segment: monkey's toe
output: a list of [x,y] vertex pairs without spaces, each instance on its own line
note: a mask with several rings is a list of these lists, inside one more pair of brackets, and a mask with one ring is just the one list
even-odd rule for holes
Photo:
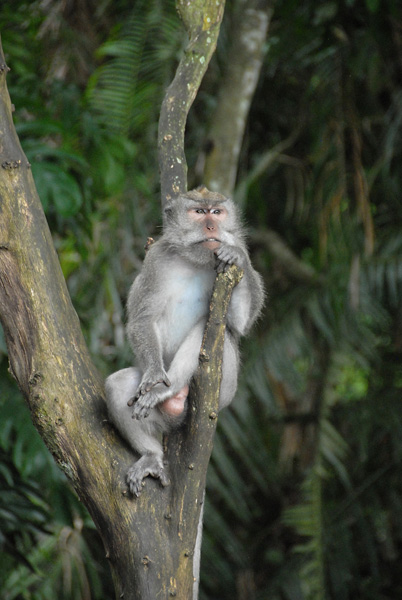
[[131,407],[134,403],[136,400],[136,396],[134,396],[130,398],[127,403],[127,406]]

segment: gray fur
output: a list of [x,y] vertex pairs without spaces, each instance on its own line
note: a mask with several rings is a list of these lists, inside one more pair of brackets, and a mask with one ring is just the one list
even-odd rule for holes
[[[177,394],[191,379],[198,365],[198,357],[209,308],[209,302],[217,271],[224,271],[232,262],[244,270],[244,276],[233,292],[228,312],[222,369],[222,379],[220,395],[220,409],[230,403],[236,391],[239,359],[237,345],[238,336],[246,334],[260,313],[264,295],[261,279],[252,266],[244,240],[243,229],[233,202],[219,194],[200,188],[178,198],[174,204],[166,206],[164,233],[160,240],[152,244],[145,257],[142,269],[130,289],[127,306],[128,317],[127,335],[136,357],[138,368],[131,367],[113,374],[106,380],[106,395],[110,417],[121,434],[141,457],[129,471],[127,478],[130,491],[136,496],[140,493],[143,479],[149,475],[159,478],[163,486],[169,482],[163,462],[162,434],[181,424],[186,414],[175,417],[160,410],[161,403]],[[225,217],[212,232],[220,242],[219,248],[214,251],[205,246],[206,226],[193,221],[189,215],[196,208],[215,224],[212,207],[221,207]]]

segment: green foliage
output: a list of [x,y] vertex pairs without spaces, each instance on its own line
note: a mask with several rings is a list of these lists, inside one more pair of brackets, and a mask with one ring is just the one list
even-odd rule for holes
[[42,497],[39,486],[31,481],[24,481],[11,459],[10,455],[0,448],[0,494],[1,498],[0,507],[0,553],[2,557],[2,563],[12,563],[11,557],[30,568],[30,564],[21,550],[26,542],[34,540],[39,533],[43,532],[49,517],[49,508]]
[[173,2],[169,7],[155,0],[151,2],[143,0],[136,4],[125,22],[97,51],[98,58],[109,58],[93,74],[88,86],[87,95],[90,106],[101,123],[109,130],[140,135],[143,129],[152,123],[157,124],[160,103],[162,99],[163,85],[168,84],[172,73],[172,62],[176,57],[183,35],[179,20],[172,10]]
[[[205,520],[207,542],[204,559],[204,572],[216,574],[204,598],[227,597],[286,598],[386,598],[400,595],[397,555],[401,537],[398,496],[394,474],[400,464],[400,416],[394,413],[399,392],[401,267],[400,199],[401,173],[396,166],[401,158],[400,129],[400,84],[391,53],[400,55],[390,40],[395,38],[395,17],[401,10],[394,1],[385,4],[380,17],[376,3],[299,3],[277,2],[269,39],[266,65],[250,118],[247,159],[258,176],[247,181],[247,218],[252,227],[268,227],[282,234],[295,253],[316,270],[316,277],[301,283],[281,264],[280,256],[270,257],[260,249],[254,260],[262,271],[268,267],[269,303],[265,313],[270,329],[260,337],[261,348],[242,367],[253,393],[247,402],[259,403],[257,421],[245,414],[240,424],[249,442],[247,479],[239,484],[248,499],[261,476],[259,464],[265,464],[265,479],[271,483],[272,460],[275,468],[274,489],[257,496],[270,527],[261,529],[266,551],[253,554],[255,513],[247,523],[248,543],[240,549],[233,543],[241,537],[235,525],[225,531],[225,548],[220,548],[217,522],[209,529],[209,511]],[[226,523],[242,523],[248,516],[242,505],[233,517],[230,484],[223,476],[210,492],[211,511],[228,514]],[[298,130],[295,144],[261,171],[269,150]],[[229,446],[232,460],[241,469],[244,457],[230,446],[230,438],[238,435],[229,427]],[[218,448],[213,460],[225,470],[226,459]],[[246,593],[241,583],[245,569],[250,576]],[[234,562],[229,549],[233,547],[240,558]],[[387,376],[379,375],[385,367]]]
[[52,535],[42,536],[36,547],[28,556],[30,567],[22,564],[12,572],[2,586],[2,597],[8,600],[23,598],[28,598],[44,600],[52,600],[56,597],[67,600],[80,600],[84,598],[103,598],[103,593],[100,575],[95,561],[82,536],[83,524],[78,518],[72,527],[59,527]]
[[88,598],[90,589],[93,598],[104,598],[103,594],[113,594],[108,568],[100,551],[100,544],[90,517],[69,486],[64,475],[56,466],[38,433],[33,429],[29,412],[15,386],[5,372],[5,360],[0,365],[2,388],[0,408],[0,560],[2,567],[0,571],[0,597],[5,600],[25,598],[40,600],[63,598],[67,600]]

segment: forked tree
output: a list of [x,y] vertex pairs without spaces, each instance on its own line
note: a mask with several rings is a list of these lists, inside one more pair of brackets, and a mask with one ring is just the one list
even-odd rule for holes
[[[101,536],[112,571],[117,597],[127,600],[177,597],[186,600],[192,597],[195,543],[205,487],[206,474],[216,423],[226,311],[231,292],[239,276],[235,269],[217,277],[201,353],[203,358],[191,390],[192,410],[184,428],[169,437],[167,448],[171,472],[171,485],[163,489],[154,479],[147,482],[146,492],[135,500],[126,492],[125,475],[132,461],[131,452],[121,441],[108,421],[105,408],[103,382],[92,362],[70,299],[28,163],[14,129],[11,103],[6,84],[7,65],[0,45],[0,312],[9,354],[10,370],[31,410],[32,420],[60,468],[65,472],[82,501],[87,507]],[[177,1],[177,8],[188,34],[189,42],[180,61],[175,77],[166,92],[161,111],[158,137],[162,206],[187,190],[187,169],[184,151],[184,132],[187,115],[216,46],[225,0]],[[261,41],[265,38],[267,18],[261,36]]]

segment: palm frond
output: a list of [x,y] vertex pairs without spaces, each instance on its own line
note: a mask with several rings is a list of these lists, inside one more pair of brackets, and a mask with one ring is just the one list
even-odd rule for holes
[[171,66],[172,58],[177,50],[177,42],[181,39],[180,24],[172,15],[171,8],[155,1],[144,10],[144,1],[136,3],[126,22],[118,33],[100,47],[98,57],[106,60],[92,76],[87,93],[89,104],[101,123],[109,129],[125,133],[132,132],[139,132],[144,123],[151,121],[150,114],[156,121],[163,86],[166,82],[167,73]]

